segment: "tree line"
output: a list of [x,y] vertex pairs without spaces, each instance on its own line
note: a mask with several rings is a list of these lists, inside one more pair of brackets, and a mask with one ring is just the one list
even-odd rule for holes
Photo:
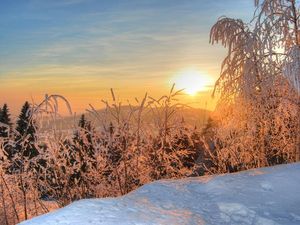
[[[152,98],[145,98],[136,106],[122,107],[114,98],[112,103],[107,103],[105,113],[101,115],[96,109],[91,109],[88,114],[81,115],[75,127],[67,134],[55,128],[55,110],[57,102],[49,97],[44,104],[36,106],[25,103],[14,126],[10,117],[7,105],[1,107],[1,122],[5,135],[1,136],[1,184],[3,184],[2,197],[4,208],[4,218],[8,221],[20,221],[50,210],[46,205],[50,202],[54,202],[57,208],[76,200],[84,198],[116,196],[125,194],[148,182],[155,180],[167,178],[179,178],[189,176],[203,175],[205,171],[198,160],[202,158],[205,146],[201,137],[201,132],[198,128],[188,125],[179,113],[181,106],[177,103],[175,91],[171,90],[169,95],[157,100]],[[103,121],[101,125],[95,126],[91,119]],[[42,128],[46,119],[52,127]],[[42,113],[47,117],[40,117]],[[153,121],[149,122],[150,117]]]

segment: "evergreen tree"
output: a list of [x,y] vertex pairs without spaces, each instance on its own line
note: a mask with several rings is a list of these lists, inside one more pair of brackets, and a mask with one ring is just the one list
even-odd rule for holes
[[39,153],[36,147],[35,148],[36,136],[36,132],[35,125],[30,112],[30,104],[26,101],[21,110],[17,123],[16,132],[17,132],[15,140],[16,144],[16,151],[22,155],[24,157],[26,157],[30,159],[38,155]]
[[2,108],[0,108],[0,123],[2,123],[2,125],[0,127],[0,138],[4,138],[3,147],[4,153],[10,160],[12,157],[13,147],[10,143],[8,139],[9,138],[12,124],[11,121],[9,111],[7,104],[4,104]]
[[[9,111],[7,104],[4,104],[1,110],[0,111],[0,122],[11,127],[11,121]],[[0,126],[0,137],[8,138],[7,137],[9,136],[10,128],[4,127],[5,126]]]
[[93,157],[94,153],[94,148],[92,142],[92,135],[93,129],[90,121],[87,121],[84,114],[82,115],[81,116],[78,125],[78,129],[75,133],[73,140],[73,141],[75,145],[75,149],[80,152],[78,153],[82,156],[84,154],[85,154],[89,157]]
[[[92,169],[96,166],[95,155],[94,156],[95,150],[92,141],[93,138],[92,135],[94,131],[90,121],[87,121],[84,115],[82,115],[78,123],[78,128],[74,135],[73,139],[73,143],[71,147],[72,148],[68,148],[70,152],[69,157],[70,166],[74,168],[74,171],[70,178],[70,185],[80,185],[83,187],[88,189],[89,182],[86,174]],[[92,196],[92,193],[86,193],[86,197]],[[75,197],[76,200],[76,196]]]

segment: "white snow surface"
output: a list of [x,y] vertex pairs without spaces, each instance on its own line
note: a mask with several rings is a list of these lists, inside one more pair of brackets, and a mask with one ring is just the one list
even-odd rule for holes
[[96,199],[89,199],[77,201],[63,208],[21,223],[23,225],[96,225],[100,224],[113,225],[120,224],[124,225],[161,224],[175,225],[194,224],[219,224],[244,225],[253,224],[262,225],[285,224],[291,225],[296,224],[300,224],[300,163],[251,170],[237,173],[215,176],[208,176],[193,178],[187,178],[179,180],[164,180],[158,181],[145,185],[138,189],[124,196],[116,198]]

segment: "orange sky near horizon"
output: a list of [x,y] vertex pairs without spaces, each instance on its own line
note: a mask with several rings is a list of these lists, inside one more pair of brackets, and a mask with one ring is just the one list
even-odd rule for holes
[[[62,95],[67,98],[71,105],[73,112],[82,113],[89,108],[89,103],[98,108],[105,107],[101,100],[112,100],[110,88],[113,88],[117,99],[125,105],[129,102],[134,105],[136,101],[135,98],[142,99],[146,92],[150,97],[158,98],[163,95],[168,94],[172,86],[173,79],[180,70],[167,72],[166,75],[148,78],[128,79],[105,78],[97,76],[81,76],[74,78],[67,76],[59,76],[55,79],[51,76],[44,76],[41,78],[36,78],[34,73],[40,74],[45,73],[57,73],[75,73],[74,69],[66,68],[59,68],[63,70],[44,68],[40,68],[34,72],[31,72],[33,76],[27,76],[23,79],[16,77],[16,79],[11,78],[2,81],[2,85],[1,92],[6,93],[0,95],[0,102],[7,102],[10,106],[12,102],[14,107],[10,107],[13,114],[17,114],[25,100],[36,103],[41,102],[44,98],[45,94],[57,94]],[[193,96],[188,94],[183,91],[179,98],[181,102],[195,108],[205,108],[209,110],[213,110],[216,102],[211,97],[213,81],[205,90],[200,90]],[[64,106],[60,112],[64,115],[68,112]],[[179,84],[175,85],[175,89],[177,90],[184,86]],[[77,70],[87,71],[89,71],[89,68],[77,68]]]

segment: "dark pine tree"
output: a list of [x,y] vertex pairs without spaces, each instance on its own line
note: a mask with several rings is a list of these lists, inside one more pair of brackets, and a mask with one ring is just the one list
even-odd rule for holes
[[92,138],[93,128],[90,121],[87,121],[84,114],[82,115],[81,116],[78,125],[78,129],[75,133],[73,140],[75,147],[76,151],[79,152],[79,153],[81,157],[85,155],[91,158],[94,156],[94,152],[95,152],[92,142]]
[[32,118],[30,111],[30,104],[26,101],[21,110],[21,112],[17,121],[15,140],[16,144],[16,150],[19,155],[20,153],[22,157],[25,157],[30,159],[38,155],[39,153],[36,147],[35,148],[36,138],[36,133],[35,124]]
[[4,104],[1,110],[0,111],[0,122],[10,127],[8,128],[4,126],[0,126],[0,137],[2,137],[7,138],[9,135],[11,125],[12,125],[10,117],[9,110],[7,104]]
[[12,159],[13,147],[10,143],[8,138],[12,137],[10,135],[12,123],[11,122],[9,111],[7,104],[4,104],[2,108],[0,108],[0,122],[5,125],[3,126],[0,125],[0,138],[4,138],[3,147],[4,153],[7,157],[8,159]]
[[[79,166],[74,170],[73,174],[70,178],[70,185],[76,184],[75,180],[77,180],[78,184],[88,187],[88,182],[83,174],[94,168],[96,166],[95,159],[95,150],[92,141],[92,134],[95,132],[89,120],[88,122],[83,114],[79,119],[77,131],[74,134],[72,147],[70,149],[70,157],[69,161],[72,166],[77,165]],[[92,196],[92,193],[86,193],[86,197]]]

